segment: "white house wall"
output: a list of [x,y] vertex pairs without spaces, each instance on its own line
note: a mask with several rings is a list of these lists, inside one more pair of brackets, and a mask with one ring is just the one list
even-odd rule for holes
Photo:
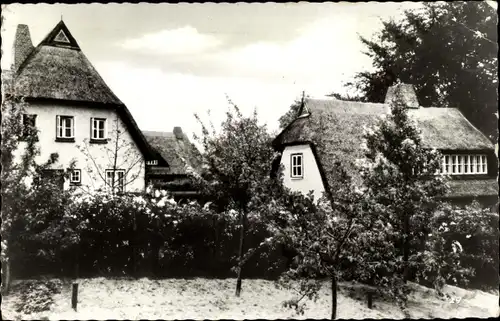
[[[306,194],[313,189],[314,193],[314,199],[317,200],[323,195],[324,189],[323,183],[317,162],[311,148],[307,143],[302,145],[286,146],[282,153],[281,162],[284,169],[284,176],[283,181],[284,185],[294,191],[298,191]],[[291,178],[291,155],[296,153],[302,153],[303,157],[303,178]]]
[[[26,114],[36,114],[36,125],[38,132],[40,154],[37,158],[37,163],[42,163],[47,161],[51,153],[58,153],[59,161],[52,168],[57,169],[66,169],[72,161],[76,161],[75,169],[81,169],[81,188],[88,189],[95,189],[102,188],[106,185],[101,177],[105,177],[105,170],[113,168],[114,158],[107,155],[105,148],[108,147],[114,150],[113,136],[117,114],[116,111],[78,106],[69,106],[38,104],[31,103],[26,108]],[[130,168],[121,168],[122,164],[129,165],[128,161],[132,160],[131,153],[138,161],[132,168],[127,175],[126,191],[143,191],[145,187],[145,161],[140,150],[122,121],[118,117],[118,126],[121,131],[120,141],[130,146],[117,152],[117,169],[123,169],[127,171]],[[74,116],[74,132],[75,142],[56,142],[56,115]],[[107,144],[93,144],[89,143],[91,131],[91,117],[107,118],[107,137],[111,139]],[[97,164],[100,170],[97,170],[91,159],[80,149],[85,146],[84,139],[88,148],[89,153]],[[26,143],[21,143],[20,147],[16,154],[18,158]],[[137,177],[133,182],[130,177]]]

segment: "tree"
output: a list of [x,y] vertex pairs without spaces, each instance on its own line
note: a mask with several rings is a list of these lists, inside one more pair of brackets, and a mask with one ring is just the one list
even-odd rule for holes
[[228,98],[231,108],[227,113],[227,118],[221,123],[221,129],[218,134],[211,122],[210,128],[203,123],[198,115],[194,115],[202,127],[202,137],[194,137],[203,147],[203,160],[206,171],[204,179],[200,181],[200,188],[213,202],[218,211],[237,210],[239,217],[240,236],[238,255],[236,296],[241,295],[242,269],[249,256],[245,254],[245,236],[249,228],[248,219],[250,214],[257,214],[257,210],[273,193],[273,188],[279,185],[277,178],[271,178],[271,174],[273,159],[277,156],[271,145],[271,138],[265,125],[259,125],[256,110],[251,117],[244,117],[238,107]]
[[[53,196],[62,197],[67,196],[67,193],[60,193],[59,186],[55,186],[51,180],[42,180],[44,171],[51,168],[58,160],[58,155],[53,153],[45,163],[40,164],[35,161],[40,154],[40,150],[37,144],[38,131],[35,127],[24,124],[21,120],[26,108],[26,104],[23,98],[13,96],[9,94],[9,90],[4,87],[1,109],[2,113],[2,120],[1,161],[2,165],[1,178],[1,186],[2,206],[1,211],[2,223],[1,227],[2,241],[2,254],[1,258],[5,273],[1,273],[5,279],[3,283],[5,293],[8,293],[11,280],[11,263],[14,256],[22,254],[19,245],[27,235],[32,238],[36,238],[46,232],[46,228],[40,228],[28,232],[29,228],[36,225],[40,226],[39,222],[50,224],[51,220],[45,220],[45,214],[56,208],[59,213],[61,208],[53,202]],[[65,171],[56,174],[56,179],[66,179],[72,167],[70,163],[70,168]],[[59,228],[64,227],[57,219]],[[40,201],[34,204],[35,199]],[[41,212],[41,216],[36,215]]]
[[495,10],[484,1],[454,1],[450,2],[433,2],[423,3],[423,9],[406,11],[402,21],[385,21],[379,34],[372,40],[361,37],[361,41],[368,48],[365,54],[373,59],[374,72],[365,71],[357,74],[354,81],[347,86],[362,91],[365,101],[374,102],[383,102],[388,88],[398,81],[414,84],[420,102],[423,106],[456,107],[478,128],[495,142],[497,141],[497,114],[498,60],[497,29],[498,17]]
[[369,216],[389,224],[400,233],[400,239],[396,241],[399,245],[398,255],[402,255],[404,264],[404,277],[405,283],[410,277],[410,264],[413,258],[417,257],[415,250],[419,248],[411,242],[417,241],[420,245],[427,234],[427,228],[433,215],[439,204],[439,198],[445,194],[447,188],[446,179],[443,175],[436,175],[440,169],[441,156],[439,152],[424,145],[420,131],[416,125],[408,116],[407,107],[403,102],[402,97],[398,96],[391,106],[391,114],[381,121],[373,128],[367,128],[364,137],[365,157],[359,162],[366,198],[369,202],[367,209]]
[[[335,319],[337,315],[337,299],[338,283],[343,277],[344,270],[358,269],[356,263],[363,261],[358,256],[363,254],[358,242],[365,229],[362,223],[366,218],[362,211],[363,195],[355,190],[353,184],[341,165],[337,162],[331,174],[338,178],[331,187],[332,195],[331,200],[326,192],[318,202],[314,200],[312,191],[307,195],[296,193],[285,194],[281,200],[271,202],[268,206],[268,215],[275,218],[271,220],[275,238],[279,243],[286,244],[294,250],[294,257],[292,267],[282,275],[281,284],[288,288],[293,288],[293,281],[299,281],[300,285],[298,292],[300,297],[294,300],[286,301],[285,306],[294,307],[299,312],[303,312],[303,306],[298,304],[304,297],[317,298],[318,292],[322,285],[324,276],[330,279],[331,294],[331,320]],[[374,246],[378,241],[373,238],[367,240],[365,245],[369,247]],[[350,264],[341,264],[346,260],[354,258]]]
[[[94,188],[104,185],[112,194],[125,192],[126,188],[144,175],[144,168],[143,157],[137,148],[133,140],[129,137],[128,133],[119,118],[117,114],[112,121],[112,126],[109,132],[109,138],[102,140],[103,144],[96,145],[91,142],[91,139],[84,139],[83,145],[78,146],[82,153],[85,155],[87,162],[86,168]],[[108,130],[104,124],[103,130]]]

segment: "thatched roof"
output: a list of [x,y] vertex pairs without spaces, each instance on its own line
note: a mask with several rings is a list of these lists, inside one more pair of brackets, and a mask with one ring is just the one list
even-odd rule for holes
[[[75,106],[104,108],[116,110],[124,122],[141,151],[147,159],[156,159],[154,154],[127,107],[116,97],[83,53],[63,21],[60,21],[55,27],[40,43],[32,52],[26,55],[26,59],[13,71],[9,93],[18,96],[24,97],[31,100],[44,101],[57,101],[63,103],[68,103]],[[21,47],[17,38],[15,49]],[[28,27],[20,25],[24,29]]]
[[180,127],[175,127],[173,132],[142,131],[144,134],[148,142],[168,163],[168,168],[161,168],[157,169],[151,168],[151,172],[156,174],[171,175],[187,175],[190,168],[200,174],[202,162],[201,159],[201,154],[194,144],[190,142],[189,138],[182,131]]
[[[331,176],[335,162],[339,161],[354,180],[359,180],[359,175],[355,165],[355,160],[364,157],[361,148],[363,128],[372,126],[378,122],[380,116],[389,112],[390,106],[386,104],[351,102],[333,99],[306,99],[297,119],[294,121],[277,136],[273,143],[276,149],[280,149],[287,145],[302,143],[309,143],[313,146],[319,162],[320,169],[325,177],[325,183],[333,182],[335,178]],[[421,107],[417,109],[408,109],[409,114],[416,122],[422,131],[424,143],[429,147],[444,150],[494,150],[494,146],[481,132],[471,125],[463,115],[455,108]],[[318,141],[323,141],[325,146],[315,146]]]
[[[62,20],[27,57],[25,61],[21,63],[14,78],[13,89],[15,95],[33,98],[39,98],[110,104],[123,104],[110,89],[83,53]],[[57,40],[63,31],[69,42],[61,42]]]

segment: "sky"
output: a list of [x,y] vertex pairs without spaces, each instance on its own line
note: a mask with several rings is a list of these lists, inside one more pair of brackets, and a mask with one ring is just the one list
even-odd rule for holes
[[127,106],[142,130],[171,131],[174,126],[181,126],[188,135],[201,132],[193,113],[198,113],[204,121],[212,120],[216,126],[220,123],[229,107],[226,95],[248,116],[256,107],[261,123],[266,123],[270,131],[278,130],[278,119],[303,92],[316,98],[332,92],[345,92],[344,84],[357,72],[372,69],[371,59],[363,53],[365,49],[359,40],[359,36],[371,38],[382,26],[381,21],[400,17],[404,9],[418,8],[420,4],[411,2],[317,3],[296,3],[180,4],[39,4],[14,4],[3,7],[4,24],[1,31],[2,41],[2,69],[10,69],[14,35],[17,24],[28,24],[35,47],[62,18],[85,54],[111,89]]

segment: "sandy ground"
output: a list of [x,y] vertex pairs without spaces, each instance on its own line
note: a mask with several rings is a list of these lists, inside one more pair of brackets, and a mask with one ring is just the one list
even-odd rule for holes
[[[237,319],[304,319],[308,318],[319,319],[329,318],[331,305],[330,298],[330,291],[327,285],[323,287],[320,297],[316,302],[306,301],[307,305],[304,315],[297,315],[293,309],[282,307],[283,301],[294,298],[293,292],[276,288],[275,282],[263,280],[244,280],[241,298],[234,297],[235,279],[180,279],[150,280],[146,278],[135,280],[95,278],[91,279],[79,279],[78,312],[71,310],[71,283],[65,283],[62,293],[54,295],[54,303],[49,311],[25,316],[15,312],[14,304],[19,298],[19,294],[14,291],[2,300],[2,316],[6,319],[49,319],[53,320],[120,319]],[[437,298],[432,289],[414,285],[416,291],[411,295],[409,303],[409,313],[411,318],[444,318],[491,317],[498,316],[499,308],[499,296],[475,290],[471,291],[449,286],[444,289],[454,300]],[[368,309],[365,301],[360,298],[350,297],[346,288],[347,284],[341,284],[338,300],[338,318],[352,319],[379,318],[401,319],[405,317],[394,303],[375,300],[373,309]]]

